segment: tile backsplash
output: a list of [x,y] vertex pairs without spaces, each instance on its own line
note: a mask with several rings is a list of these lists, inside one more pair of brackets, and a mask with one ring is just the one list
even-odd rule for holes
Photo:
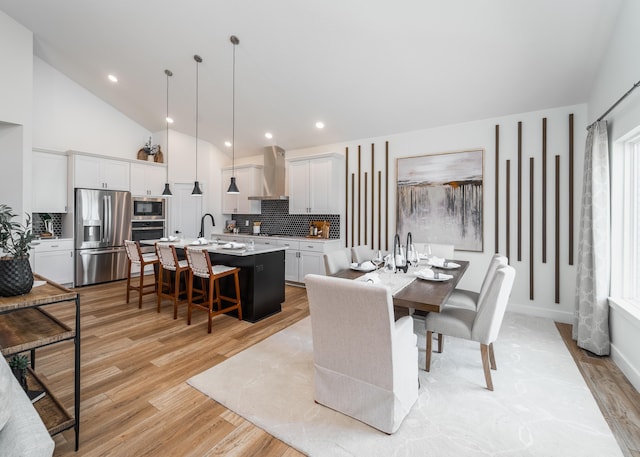
[[32,213],[32,230],[34,234],[39,236],[41,233],[45,231],[45,226],[44,219],[42,219],[42,214],[49,214],[53,223],[54,236],[62,237],[62,214],[56,213]]
[[[251,234],[254,221],[261,222],[261,233],[266,234],[278,234],[290,236],[306,236],[309,232],[309,225],[312,221],[325,220],[330,222],[329,239],[340,239],[340,215],[315,214],[311,215],[289,214],[289,200],[265,200],[261,202],[261,210],[262,214],[256,215],[245,215],[237,214],[233,215],[232,219],[236,220],[236,224],[242,234]],[[245,225],[248,220],[248,226]]]

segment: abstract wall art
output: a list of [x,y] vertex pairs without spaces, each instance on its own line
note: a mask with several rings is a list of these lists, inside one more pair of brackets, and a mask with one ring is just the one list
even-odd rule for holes
[[415,242],[453,244],[456,250],[475,251],[483,251],[483,167],[484,149],[471,150],[402,158],[397,159],[397,206],[396,231],[403,240],[410,231]]

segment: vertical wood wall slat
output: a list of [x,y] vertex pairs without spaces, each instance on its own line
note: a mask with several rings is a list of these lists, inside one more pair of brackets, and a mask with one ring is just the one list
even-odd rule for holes
[[542,195],[542,263],[546,263],[547,259],[547,118],[543,118],[542,123]]
[[363,188],[364,198],[364,218],[363,216],[364,224],[364,245],[368,244],[368,172],[364,172],[364,184]]
[[354,239],[355,233],[354,234],[355,224],[355,173],[351,173],[351,217],[352,221],[351,228],[351,246],[353,246],[355,238]]
[[560,228],[560,156],[556,154],[555,159],[555,303],[560,304]]
[[521,253],[522,241],[522,122],[518,121],[517,148],[517,218],[517,260],[521,261],[522,257]]
[[529,210],[530,227],[529,228],[529,267],[530,271],[529,286],[529,296],[530,300],[534,300],[534,158],[530,157],[529,161],[530,169],[530,174],[529,178],[530,182],[530,187],[529,191],[530,195]]
[[382,214],[381,210],[382,194],[381,192],[382,188],[381,183],[382,185],[382,173],[379,169],[378,174],[378,242],[377,249],[380,250],[381,248],[381,214]]
[[345,149],[345,157],[346,155],[345,162],[345,247],[349,247],[349,234],[348,230],[349,226],[349,219],[348,215],[349,205],[349,149],[347,146]]
[[357,214],[357,219],[358,223],[357,230],[357,245],[361,245],[361,147],[362,146],[358,145],[358,165],[357,169],[358,177],[358,190],[357,205],[358,209]]
[[511,264],[510,249],[510,190],[511,186],[510,181],[510,160],[506,160],[506,226],[505,230],[506,242],[506,256]]
[[385,189],[386,193],[385,222],[385,250],[388,250],[389,240],[388,230],[389,226],[389,143],[387,140],[385,143],[385,147],[386,163],[385,167],[386,171],[386,180]]
[[374,249],[374,237],[375,233],[374,226],[375,226],[374,221],[375,216],[374,212],[375,202],[375,188],[374,184],[375,178],[375,163],[374,146],[374,142],[371,145],[371,248]]
[[495,125],[495,204],[494,208],[495,214],[495,253],[499,253],[499,156],[499,125]]
[[574,265],[574,115],[572,112],[569,116],[569,207],[568,240],[569,250],[568,257],[569,255],[568,261],[569,265]]

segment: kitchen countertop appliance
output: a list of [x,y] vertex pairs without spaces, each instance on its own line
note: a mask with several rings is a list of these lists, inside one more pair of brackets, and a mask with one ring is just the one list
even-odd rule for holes
[[127,255],[124,246],[124,239],[131,239],[131,227],[132,205],[131,194],[127,191],[117,191],[77,188],[75,192],[75,286],[82,286],[126,278]]

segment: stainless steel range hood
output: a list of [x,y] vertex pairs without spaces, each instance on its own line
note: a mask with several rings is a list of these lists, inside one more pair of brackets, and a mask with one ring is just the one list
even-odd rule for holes
[[249,200],[288,200],[288,196],[285,195],[286,169],[285,164],[285,150],[277,146],[269,146],[264,149],[263,187],[262,191],[262,195],[248,197]]

